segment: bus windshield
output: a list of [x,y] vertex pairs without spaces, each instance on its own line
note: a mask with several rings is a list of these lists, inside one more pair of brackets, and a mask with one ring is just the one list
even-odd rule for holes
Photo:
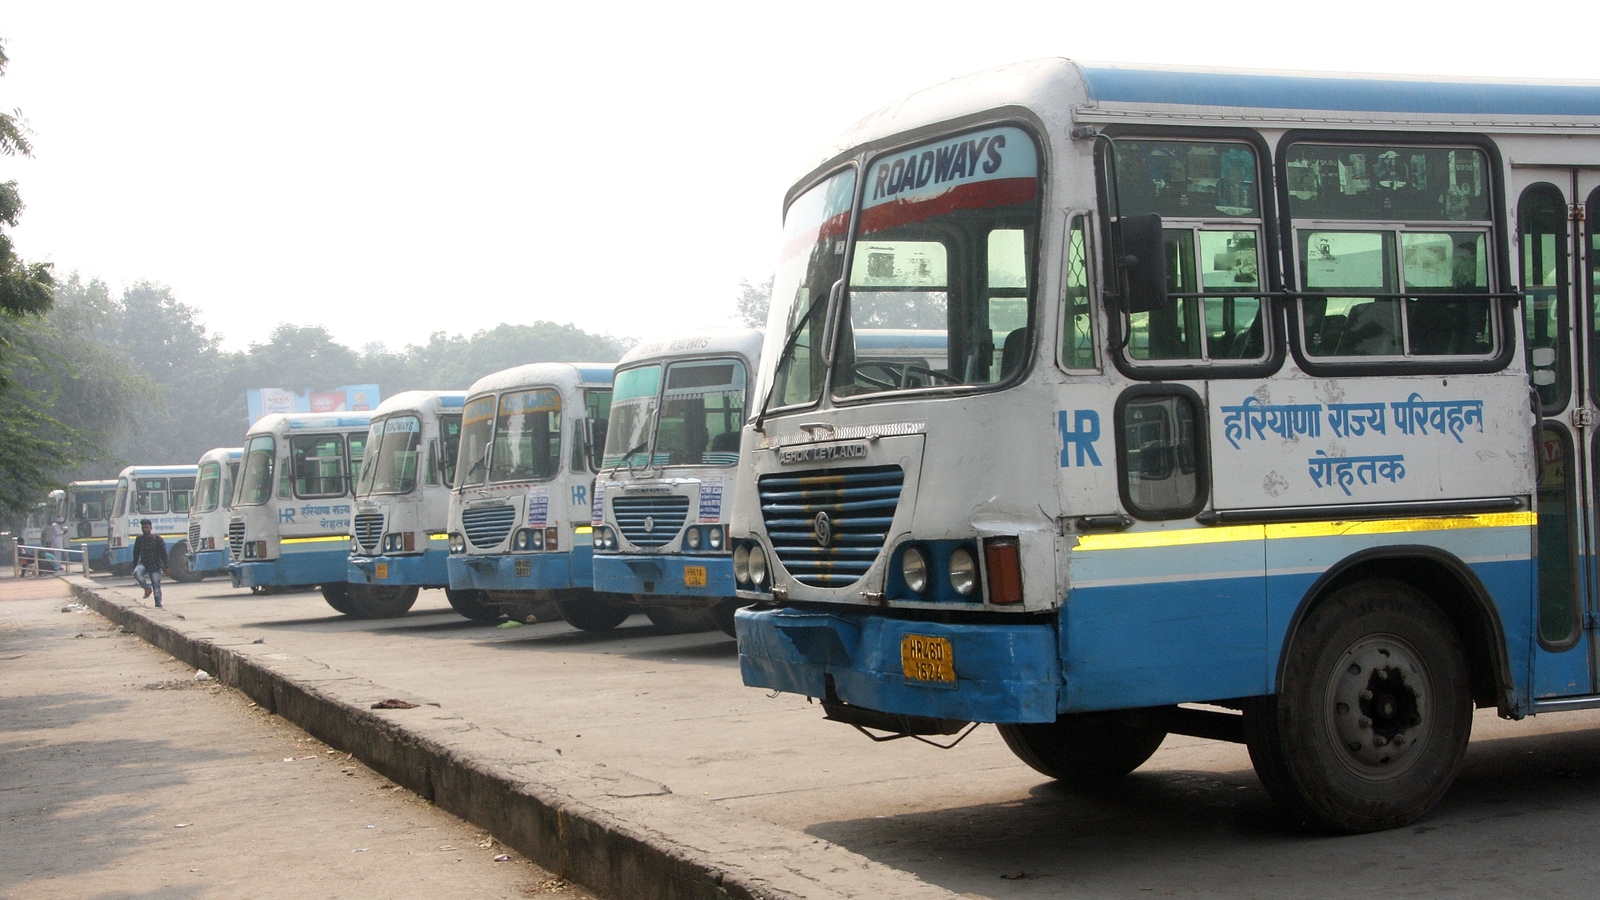
[[743,417],[746,374],[743,364],[733,358],[672,364],[668,369],[653,457],[665,457],[667,465],[714,465],[729,466],[738,464],[739,432]]
[[244,451],[242,471],[236,491],[236,505],[252,506],[266,503],[272,498],[275,473],[275,439],[268,434],[249,438]]
[[496,396],[490,395],[474,399],[465,405],[461,422],[457,468],[460,485],[482,485],[486,479],[489,444],[493,434]]
[[766,405],[776,407],[813,403],[820,396],[823,373],[820,351],[830,294],[843,273],[845,239],[856,183],[856,170],[846,168],[806,191],[787,209],[775,278],[763,357],[778,360],[770,384],[760,384]]
[[612,392],[610,417],[602,466],[609,468],[624,464],[631,465],[650,461],[649,446],[652,417],[661,382],[661,366],[647,365],[616,373]]
[[399,415],[373,423],[368,441],[367,458],[363,466],[358,494],[407,494],[417,486],[417,466],[421,443],[421,420],[416,415]]
[[221,505],[220,490],[222,469],[220,462],[211,461],[202,464],[198,472],[196,496],[194,503],[194,511],[203,513],[215,511]]
[[560,461],[561,413],[561,397],[557,391],[548,388],[508,392],[501,396],[494,432],[494,442],[490,457],[490,479],[493,483],[552,478],[556,473]]

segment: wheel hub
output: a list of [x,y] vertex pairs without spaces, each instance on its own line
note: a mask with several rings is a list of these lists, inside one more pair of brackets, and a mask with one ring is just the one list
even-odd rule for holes
[[1376,636],[1351,647],[1341,661],[1341,667],[1329,684],[1330,721],[1347,764],[1368,775],[1398,771],[1416,756],[1413,752],[1426,738],[1429,688],[1410,648],[1395,640]]

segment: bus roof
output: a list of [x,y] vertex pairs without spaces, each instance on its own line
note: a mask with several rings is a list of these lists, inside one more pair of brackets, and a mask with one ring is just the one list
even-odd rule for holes
[[587,363],[541,362],[512,367],[484,376],[476,381],[468,392],[468,396],[538,385],[557,387],[584,386],[606,386],[611,384],[615,363]]
[[197,464],[175,465],[131,465],[124,468],[119,474],[118,478],[125,478],[137,476],[153,476],[188,475],[195,474],[198,468]]
[[70,482],[66,488],[71,491],[86,490],[101,490],[114,488],[116,484],[116,479],[102,479],[98,480],[87,480]]
[[764,333],[758,329],[742,328],[704,329],[703,330],[640,343],[630,350],[618,364],[620,368],[650,359],[669,359],[736,354],[742,356],[753,364],[759,361]]
[[264,415],[251,426],[247,435],[270,433],[286,430],[290,432],[326,430],[363,430],[370,426],[371,412],[346,411],[346,412],[271,414]]
[[385,399],[371,412],[371,417],[375,419],[394,414],[434,408],[459,410],[464,406],[466,391],[436,391],[414,390],[401,392]]
[[200,458],[200,462],[228,460],[234,460],[241,459],[243,454],[242,447],[235,447],[231,448],[214,448],[205,452]]

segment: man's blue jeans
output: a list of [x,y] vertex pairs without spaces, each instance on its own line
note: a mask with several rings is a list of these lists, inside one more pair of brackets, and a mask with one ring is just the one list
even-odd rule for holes
[[135,580],[141,587],[151,591],[156,605],[161,605],[162,600],[161,577],[161,570],[147,570],[143,563],[135,566],[133,573]]

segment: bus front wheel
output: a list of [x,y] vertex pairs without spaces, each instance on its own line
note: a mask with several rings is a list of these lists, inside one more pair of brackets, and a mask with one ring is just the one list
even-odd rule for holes
[[1069,784],[1085,785],[1122,777],[1135,769],[1151,757],[1166,737],[1166,731],[1124,722],[1114,713],[1063,714],[1054,723],[1028,723],[998,724],[997,728],[1007,745],[1019,759],[1042,774]]
[[711,630],[716,627],[713,617],[708,609],[688,609],[660,606],[646,607],[644,613],[658,631],[667,634],[684,634]]
[[505,617],[499,606],[489,603],[485,592],[479,590],[446,588],[447,599],[453,609],[466,618],[475,622],[494,623]]
[[205,575],[194,572],[189,566],[188,546],[186,542],[180,542],[169,552],[168,559],[169,569],[174,580],[181,583],[191,583],[201,581]]
[[349,588],[348,583],[321,584],[320,591],[328,605],[340,613],[351,616],[355,615],[354,608],[350,601]]
[[586,593],[579,596],[561,599],[556,602],[563,617],[568,623],[581,630],[588,631],[607,631],[615,628],[628,618],[632,611],[621,604],[605,600],[592,594]]
[[349,614],[356,618],[371,619],[392,618],[402,616],[412,608],[421,590],[415,586],[348,584],[346,602],[352,610]]
[[1319,829],[1349,834],[1401,827],[1420,818],[1439,801],[1459,771],[1469,741],[1473,707],[1462,646],[1448,620],[1431,600],[1410,586],[1392,581],[1364,581],[1337,590],[1308,614],[1287,650],[1278,694],[1251,700],[1245,711],[1246,741],[1254,767],[1267,790],[1279,803]]

